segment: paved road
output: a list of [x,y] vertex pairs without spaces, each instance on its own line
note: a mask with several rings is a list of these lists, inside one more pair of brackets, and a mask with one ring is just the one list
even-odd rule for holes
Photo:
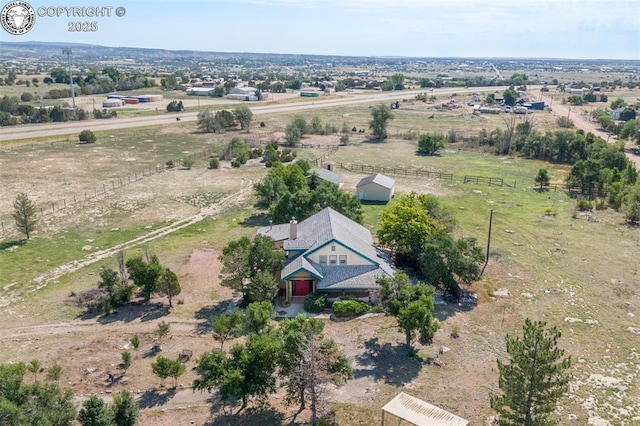
[[[36,124],[5,127],[0,129],[0,141],[21,140],[54,136],[77,135],[81,130],[89,128],[94,132],[119,129],[162,125],[176,123],[176,115],[170,114],[163,114],[159,115],[128,118],[59,123]],[[321,98],[311,101],[292,103],[261,104],[250,108],[256,117],[262,114],[316,109],[364,103],[412,98],[418,93],[430,92],[429,89],[407,91],[359,94],[356,92]],[[452,89],[437,89],[433,90],[433,95],[445,95],[455,93],[463,93],[503,91],[506,87],[476,87],[467,89],[460,88]],[[179,113],[182,122],[196,121],[198,112]]]

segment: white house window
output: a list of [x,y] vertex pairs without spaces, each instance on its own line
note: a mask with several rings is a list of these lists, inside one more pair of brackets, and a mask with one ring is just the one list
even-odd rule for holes
[[347,263],[347,255],[340,255],[339,258],[339,264],[342,265],[346,265]]
[[334,252],[336,251],[336,249],[335,245],[332,245],[331,247],[331,251]]
[[329,264],[334,265],[338,264],[337,263],[337,256],[335,255],[330,255],[329,258]]
[[325,264],[326,266],[327,262],[327,255],[321,255],[320,254],[319,259],[320,264]]

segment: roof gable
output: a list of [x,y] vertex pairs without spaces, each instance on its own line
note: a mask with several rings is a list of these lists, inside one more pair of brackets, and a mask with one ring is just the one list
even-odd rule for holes
[[339,185],[342,181],[342,177],[338,174],[327,169],[322,168],[315,171],[315,172],[320,179],[331,182],[337,185]]
[[378,174],[368,176],[362,179],[355,187],[360,187],[372,183],[374,183],[389,189],[391,189],[394,187],[395,183],[394,179],[384,175],[377,173]]

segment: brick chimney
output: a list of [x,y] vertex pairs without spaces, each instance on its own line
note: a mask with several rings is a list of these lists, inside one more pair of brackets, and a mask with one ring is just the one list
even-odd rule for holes
[[298,223],[294,216],[291,220],[290,223],[290,234],[289,239],[292,240],[296,240],[297,238],[297,225]]

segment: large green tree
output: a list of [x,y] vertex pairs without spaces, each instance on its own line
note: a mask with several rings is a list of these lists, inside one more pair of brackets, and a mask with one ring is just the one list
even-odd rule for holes
[[160,294],[168,297],[169,307],[172,308],[172,298],[181,293],[181,289],[177,275],[172,271],[169,268],[165,268],[162,273],[159,279],[157,287],[157,292]]
[[73,395],[71,391],[61,391],[56,385],[36,383],[25,385],[23,379],[27,369],[23,363],[0,365],[0,425],[9,425],[70,426],[75,418],[76,412],[73,403]]
[[503,96],[504,102],[505,104],[514,107],[517,100],[518,96],[517,92],[511,87],[509,88],[503,92]]
[[232,347],[229,355],[220,351],[205,352],[199,359],[197,370],[200,377],[193,382],[193,390],[204,390],[211,391],[214,387],[218,388],[220,396],[224,401],[232,397],[242,401],[241,410],[246,407],[250,398],[255,397],[263,401],[276,390],[276,372],[278,356],[281,350],[281,344],[277,336],[273,331],[261,334],[250,334],[245,345],[237,344]]
[[224,314],[212,317],[211,321],[212,329],[212,335],[214,339],[220,341],[221,345],[220,350],[222,351],[226,341],[232,338],[240,336],[241,333],[244,327],[245,317],[240,311],[235,310],[228,314],[229,315]]
[[220,260],[224,263],[221,271],[222,285],[229,287],[242,294],[246,304],[257,300],[253,297],[265,298],[269,296],[269,291],[274,290],[264,284],[274,284],[266,282],[263,273],[267,273],[273,276],[282,268],[285,255],[283,251],[276,248],[273,239],[267,236],[257,235],[252,241],[245,237],[231,242],[224,247]]
[[392,278],[381,276],[376,280],[381,289],[380,292],[383,305],[387,308],[388,313],[396,318],[399,329],[405,334],[405,342],[409,354],[413,356],[414,350],[411,344],[417,332],[423,340],[431,341],[439,326],[438,322],[432,315],[434,304],[433,296],[434,292],[434,287],[419,283],[414,285],[409,280],[407,275],[401,271],[397,271]]
[[430,133],[421,134],[418,141],[418,153],[425,155],[434,155],[445,146],[445,140],[443,136],[438,134]]
[[418,261],[421,274],[425,282],[457,297],[462,296],[458,281],[469,284],[479,279],[481,271],[480,267],[485,257],[475,238],[471,237],[463,237],[456,239],[442,228],[430,235],[422,248]]
[[250,108],[245,105],[240,105],[233,110],[234,117],[240,124],[241,130],[248,131],[250,130],[252,118],[253,118],[253,114]]
[[381,104],[380,105],[373,107],[371,113],[372,118],[369,124],[369,128],[372,132],[375,138],[380,139],[387,139],[387,127],[388,121],[394,118],[390,108],[387,105]]
[[174,360],[161,356],[159,356],[151,365],[153,373],[164,381],[170,376],[173,380],[173,387],[175,388],[177,385],[177,379],[185,372],[186,368],[184,364],[178,359]]
[[199,112],[197,116],[197,126],[199,131],[205,133],[212,133],[216,131],[216,123],[215,119],[214,114],[211,110],[205,110]]
[[125,264],[129,277],[140,290],[140,292],[145,301],[149,301],[153,293],[157,291],[158,282],[163,273],[163,269],[156,255],[151,255],[145,260],[140,256],[136,256],[128,259]]
[[498,359],[499,381],[500,394],[492,394],[490,398],[491,407],[499,414],[498,426],[541,426],[558,424],[551,417],[560,398],[567,392],[571,378],[569,372],[572,362],[570,357],[564,357],[565,350],[557,348],[557,342],[561,335],[556,327],[547,328],[545,322],[526,319],[523,328],[523,338],[507,335],[505,339],[510,361],[506,363]]
[[36,227],[37,221],[36,210],[35,206],[29,198],[26,193],[21,193],[16,196],[13,205],[13,211],[12,215],[16,223],[18,230],[26,235],[27,241]]
[[113,421],[115,426],[134,426],[139,415],[139,407],[137,402],[134,397],[130,392],[125,390],[114,394],[112,404],[110,404],[110,408],[113,414]]
[[113,426],[113,414],[106,403],[100,398],[93,394],[88,400],[84,401],[78,415],[78,421],[84,426]]
[[286,320],[281,323],[279,332],[282,343],[282,348],[278,362],[280,367],[279,376],[284,382],[287,395],[287,401],[291,403],[299,403],[301,408],[305,408],[308,396],[312,413],[311,424],[315,424],[319,407],[327,384],[331,383],[338,386],[354,376],[348,358],[342,354],[333,340],[326,337],[323,333],[324,324],[319,320],[299,315],[295,318]]
[[424,246],[432,234],[446,227],[430,215],[422,200],[423,196],[412,192],[406,196],[402,196],[397,202],[383,210],[377,235],[380,244],[390,250],[399,262],[406,262],[415,265]]

